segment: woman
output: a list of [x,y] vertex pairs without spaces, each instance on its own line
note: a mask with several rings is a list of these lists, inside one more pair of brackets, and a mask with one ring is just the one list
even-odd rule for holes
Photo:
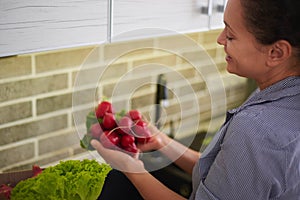
[[[229,0],[224,15],[225,28],[217,40],[219,44],[223,45],[226,53],[227,70],[231,73],[256,80],[258,88],[243,105],[235,109],[228,111],[225,122],[208,147],[202,154],[190,150],[186,150],[184,146],[171,139],[164,134],[153,131],[155,135],[148,144],[139,147],[143,151],[161,149],[162,153],[171,158],[182,155],[174,162],[189,173],[193,173],[193,192],[190,199],[248,200],[263,200],[267,199],[288,200],[295,200],[300,199],[300,51],[300,32],[297,20],[300,18],[300,0]],[[144,199],[184,199],[167,188],[145,170],[142,162],[121,152],[106,149],[98,142],[93,140],[91,143],[108,163],[123,170],[128,179],[133,183]]]

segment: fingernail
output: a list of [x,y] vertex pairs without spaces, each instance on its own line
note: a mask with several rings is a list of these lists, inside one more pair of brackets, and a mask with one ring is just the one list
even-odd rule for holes
[[93,139],[90,141],[90,144],[95,148],[97,145],[97,141]]

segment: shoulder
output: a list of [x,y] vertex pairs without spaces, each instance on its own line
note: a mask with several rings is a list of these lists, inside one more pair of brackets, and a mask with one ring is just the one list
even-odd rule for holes
[[299,102],[285,99],[280,99],[276,101],[271,101],[247,106],[241,109],[235,113],[229,126],[227,132],[230,135],[235,135],[235,137],[240,137],[244,139],[256,140],[257,143],[271,144],[279,148],[283,148],[293,141],[299,139],[300,133],[300,96],[298,94]]

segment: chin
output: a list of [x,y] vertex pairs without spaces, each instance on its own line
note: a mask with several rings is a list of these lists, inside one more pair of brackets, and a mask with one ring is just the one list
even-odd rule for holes
[[227,64],[226,68],[227,72],[228,72],[232,74],[236,74],[236,70],[235,70],[231,67],[229,67],[231,66]]
[[232,68],[230,68],[227,64],[227,72],[231,74],[234,74],[241,77],[247,77],[247,76],[237,70],[236,70]]

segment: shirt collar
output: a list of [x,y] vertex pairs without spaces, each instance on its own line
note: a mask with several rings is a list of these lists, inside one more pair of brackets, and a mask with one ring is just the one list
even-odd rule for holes
[[289,96],[293,96],[299,94],[300,94],[300,76],[291,76],[276,83],[263,90],[256,89],[244,103],[244,104],[239,107],[240,108],[233,109],[229,112],[232,113],[236,112],[245,107],[250,105],[257,104],[269,101],[273,101]]

